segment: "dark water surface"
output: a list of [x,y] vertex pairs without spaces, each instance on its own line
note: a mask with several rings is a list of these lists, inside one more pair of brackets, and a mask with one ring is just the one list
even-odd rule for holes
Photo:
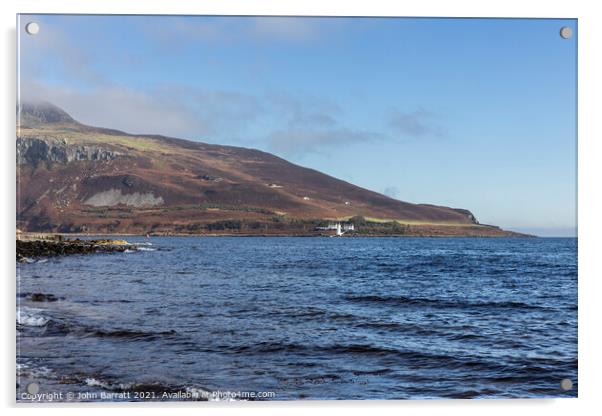
[[[92,393],[88,400],[108,399],[100,393],[147,392],[149,398],[164,399],[163,393],[225,392],[262,395],[270,399],[380,399],[429,398],[573,397],[577,395],[577,240],[569,238],[508,239],[450,238],[239,238],[127,238],[153,245],[140,245],[142,251],[54,258],[18,265],[17,358],[17,399],[32,381],[39,384],[39,392],[71,392],[76,400],[87,400],[79,393]],[[53,294],[58,300],[50,302],[32,302],[30,293]],[[562,391],[559,381],[569,378],[574,384],[571,391]]]

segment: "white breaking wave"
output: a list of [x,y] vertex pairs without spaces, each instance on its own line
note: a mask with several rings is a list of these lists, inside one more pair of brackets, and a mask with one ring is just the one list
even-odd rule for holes
[[137,247],[134,249],[127,249],[122,252],[125,253],[133,253],[139,251],[156,251],[156,249],[155,248],[141,247]]
[[39,310],[22,307],[17,311],[16,316],[18,325],[39,327],[46,325],[49,320],[43,316],[39,314]]
[[[186,387],[185,392],[191,395],[194,399],[198,400],[217,401],[225,401],[222,399],[220,397],[215,395],[211,391],[196,387]],[[234,400],[224,400],[227,401],[236,401]]]
[[111,390],[112,386],[104,382],[98,380],[94,378],[86,378],[84,381],[86,385],[90,386],[91,387],[100,387],[104,389]]
[[50,378],[53,376],[53,372],[49,368],[42,366],[33,366],[32,364],[23,362],[24,363],[17,363],[16,368],[17,376],[20,377],[43,378]]

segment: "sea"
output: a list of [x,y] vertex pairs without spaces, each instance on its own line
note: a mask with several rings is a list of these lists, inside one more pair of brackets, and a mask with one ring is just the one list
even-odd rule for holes
[[16,364],[17,402],[121,401],[389,399],[479,399],[576,397],[578,393],[577,282],[577,238],[464,238],[190,237],[127,237],[138,248],[121,253],[82,255],[34,259],[17,265]]

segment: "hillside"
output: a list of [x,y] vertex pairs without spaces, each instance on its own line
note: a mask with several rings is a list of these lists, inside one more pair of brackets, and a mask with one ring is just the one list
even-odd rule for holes
[[212,233],[275,234],[316,234],[315,227],[331,220],[347,220],[353,216],[359,233],[370,234],[449,235],[515,235],[495,227],[480,225],[469,210],[402,202],[307,168],[293,164],[271,154],[254,149],[210,144],[152,135],[134,135],[114,130],[86,126],[76,121],[63,110],[49,103],[25,103],[21,107],[17,129],[17,226],[24,231],[36,232],[197,234]]

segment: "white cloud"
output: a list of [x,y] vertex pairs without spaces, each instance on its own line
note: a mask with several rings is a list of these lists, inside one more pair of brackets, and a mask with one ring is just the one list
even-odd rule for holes
[[114,85],[104,88],[83,90],[72,88],[51,86],[35,83],[30,83],[22,87],[22,99],[44,100],[59,106],[69,113],[75,119],[85,124],[122,130],[131,133],[148,133],[210,141],[220,138],[225,133],[233,135],[246,124],[253,121],[258,115],[261,109],[260,104],[255,97],[228,91],[209,91],[197,89],[187,89],[176,86],[158,88],[148,93]]
[[303,41],[316,40],[321,33],[318,23],[318,18],[290,17],[256,17],[251,20],[250,33],[257,38],[262,39],[274,40]]
[[269,149],[286,156],[299,156],[306,153],[314,153],[336,146],[352,145],[358,143],[372,141],[381,137],[380,133],[351,128],[339,120],[344,110],[336,103],[327,99],[316,97],[301,97],[282,94],[271,94],[268,98],[272,111],[281,121],[281,126],[267,135],[267,142]]
[[393,131],[404,136],[418,138],[428,136],[444,136],[444,131],[442,126],[438,124],[438,117],[435,113],[421,108],[415,110],[406,112],[396,109],[392,109],[389,115],[388,124]]
[[391,198],[397,199],[399,196],[400,192],[398,188],[394,186],[388,186],[383,190],[383,194]]
[[[308,153],[320,153],[338,146],[347,146],[370,142],[397,139],[397,135],[383,133],[383,126],[376,125],[366,129],[356,128],[342,121],[344,112],[337,103],[322,98],[310,97],[300,97],[282,93],[257,96],[231,91],[190,88],[179,85],[165,85],[145,92],[112,84],[102,88],[84,89],[45,85],[31,81],[22,86],[22,98],[48,101],[61,107],[77,120],[85,124],[121,130],[136,134],[159,134],[208,142],[246,145],[250,143],[288,157],[298,157]],[[392,130],[405,136],[419,137],[439,134],[439,128],[426,123],[428,119],[423,109],[408,113],[396,112],[390,121]]]
[[[48,72],[48,62],[53,62],[56,66],[55,71],[59,71],[62,77],[72,80],[100,86],[106,83],[105,77],[93,67],[94,51],[90,48],[80,48],[74,42],[59,26],[43,22],[40,26],[40,33],[35,36],[24,35],[20,37],[19,58],[19,66],[20,76],[23,84],[29,83]],[[21,19],[22,27],[29,21],[25,19]],[[24,33],[23,27],[20,32]]]
[[281,118],[290,127],[298,128],[309,127],[332,127],[337,123],[336,118],[343,112],[338,104],[324,98],[312,97],[300,97],[282,93],[273,93],[268,95],[267,100],[277,116]]
[[135,26],[141,33],[157,42],[159,46],[173,51],[185,46],[190,47],[199,42],[210,43],[222,43],[226,44],[234,41],[273,42],[283,41],[290,42],[300,42],[317,41],[324,34],[318,18],[268,16],[260,17],[227,17],[223,16],[209,17],[189,17],[178,16],[174,17],[162,17],[162,24],[157,24],[156,20],[151,19],[137,20]]
[[297,156],[306,153],[318,152],[325,148],[337,146],[351,145],[358,143],[371,141],[378,137],[376,133],[361,131],[355,131],[348,128],[320,129],[293,129],[277,130],[268,135],[268,144],[270,148],[279,153],[289,156]]

